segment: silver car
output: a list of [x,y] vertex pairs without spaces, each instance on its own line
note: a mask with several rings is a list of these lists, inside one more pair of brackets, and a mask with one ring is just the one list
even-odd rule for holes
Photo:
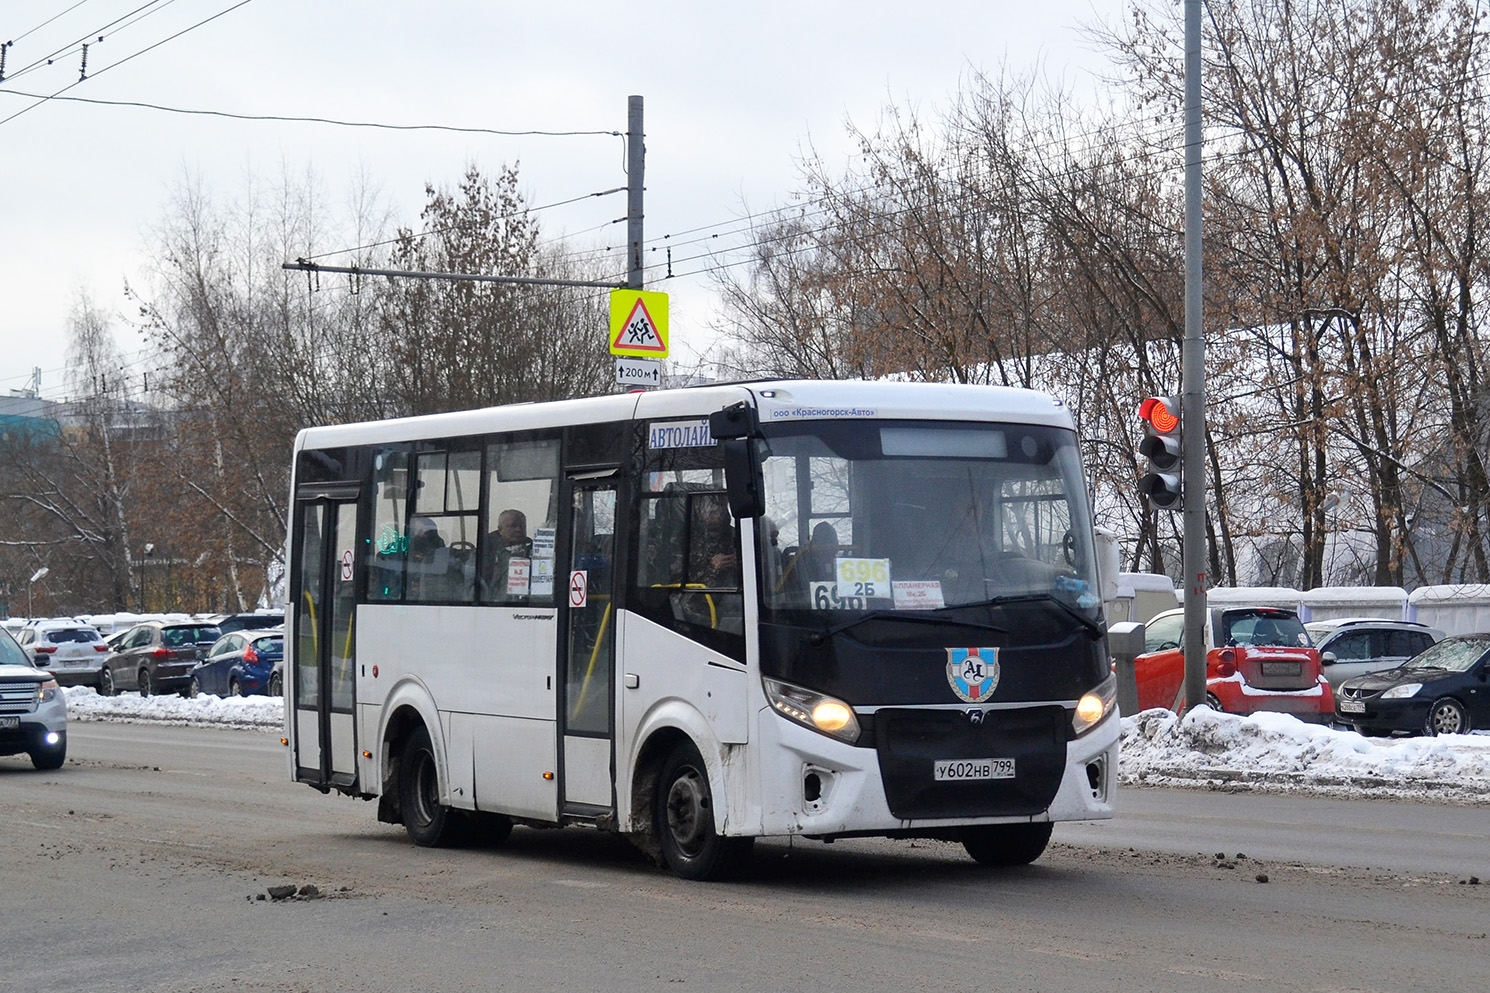
[[1306,623],[1305,627],[1321,653],[1321,670],[1333,689],[1337,691],[1345,680],[1364,674],[1397,667],[1443,638],[1443,632],[1419,623],[1379,618],[1343,618]]
[[16,640],[35,665],[51,671],[61,686],[89,685],[103,691],[103,664],[111,648],[97,630],[89,625],[73,620],[55,619],[34,621],[16,632]]
[[49,671],[37,668],[8,632],[0,627],[0,755],[28,753],[34,766],[40,770],[55,770],[64,764],[66,753],[67,715],[65,700],[56,680]]

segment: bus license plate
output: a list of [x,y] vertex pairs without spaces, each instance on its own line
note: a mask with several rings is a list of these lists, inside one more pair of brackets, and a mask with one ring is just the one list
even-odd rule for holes
[[959,781],[1005,779],[1015,778],[1015,760],[1011,758],[986,758],[974,759],[938,760],[934,762],[934,780],[939,781]]
[[1340,712],[1345,713],[1364,714],[1366,711],[1366,707],[1363,701],[1343,698],[1338,701],[1338,708]]

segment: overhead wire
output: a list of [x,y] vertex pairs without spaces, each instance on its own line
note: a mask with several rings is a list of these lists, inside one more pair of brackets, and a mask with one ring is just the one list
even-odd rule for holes
[[[19,70],[8,74],[7,79],[14,79],[35,70],[53,65],[57,60],[79,52],[88,39],[96,37],[100,43],[112,33],[116,34],[174,4],[177,0],[152,0],[96,29],[85,33],[74,40],[36,59]],[[75,4],[73,9],[82,4]]]
[[103,67],[89,75],[85,75],[54,93],[0,120],[0,127],[88,80],[96,78],[106,72],[125,64],[246,5],[254,0],[239,0],[231,6],[197,22],[126,57]]

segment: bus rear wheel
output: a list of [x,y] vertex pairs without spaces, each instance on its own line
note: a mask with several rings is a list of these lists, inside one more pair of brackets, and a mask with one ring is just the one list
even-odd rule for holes
[[410,838],[422,847],[439,847],[453,844],[460,840],[462,820],[458,813],[440,802],[437,764],[428,730],[421,726],[409,738],[402,752],[399,767],[399,794],[402,819]]
[[707,769],[696,746],[686,741],[677,745],[663,763],[654,802],[654,824],[660,843],[664,862],[670,870],[682,878],[703,881],[727,878],[740,872],[748,862],[755,838],[729,838],[717,833]]
[[1053,822],[972,826],[961,828],[960,839],[967,853],[981,865],[1006,867],[1030,864],[1039,858],[1047,846],[1053,830]]

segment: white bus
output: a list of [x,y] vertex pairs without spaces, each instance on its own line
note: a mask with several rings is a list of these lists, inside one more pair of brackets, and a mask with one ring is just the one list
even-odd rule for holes
[[293,630],[287,640],[287,741],[294,780],[378,802],[378,819],[403,825],[418,845],[449,844],[477,829],[500,841],[514,825],[589,825],[626,834],[684,878],[712,878],[742,869],[756,836],[936,838],[958,841],[982,864],[1025,864],[1043,853],[1054,821],[1111,817],[1119,730],[1104,631],[1088,494],[1070,415],[1058,400],[1009,388],[893,383],[778,381],[629,394],[308,429],[296,439],[290,561]]

